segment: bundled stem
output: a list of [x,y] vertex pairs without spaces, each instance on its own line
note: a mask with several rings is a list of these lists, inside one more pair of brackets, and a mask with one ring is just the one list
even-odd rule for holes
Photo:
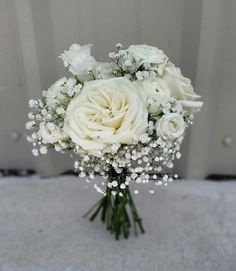
[[[107,186],[106,191],[104,197],[97,202],[83,217],[90,215],[90,221],[93,221],[100,213],[102,222],[106,224],[107,228],[110,232],[115,234],[117,241],[122,233],[125,238],[129,237],[132,226],[136,237],[139,229],[141,233],[144,233],[145,231],[143,227],[141,218],[140,218],[128,185],[123,189],[120,188],[120,185],[125,182],[125,171],[118,175],[112,167],[109,173],[109,181],[111,182],[115,180],[118,182],[118,186],[114,189],[113,187],[112,189]],[[114,195],[112,193],[113,190],[117,193]]]

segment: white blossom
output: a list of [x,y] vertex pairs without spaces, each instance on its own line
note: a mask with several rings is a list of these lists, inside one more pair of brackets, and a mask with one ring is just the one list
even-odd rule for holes
[[89,73],[94,67],[96,63],[95,57],[91,56],[91,50],[92,46],[91,44],[83,45],[83,46],[76,44],[72,44],[68,51],[64,51],[64,53],[59,57],[63,60],[65,67],[68,67],[69,71],[73,74],[77,76],[81,82],[82,82],[93,79]]
[[41,154],[46,154],[47,152],[48,151],[46,146],[42,146],[39,151],[40,151]]
[[126,187],[126,186],[123,182],[120,186],[121,189],[125,189]]
[[60,115],[64,114],[65,112],[64,108],[62,107],[58,107],[56,110],[57,114]]
[[36,149],[32,149],[32,152],[34,156],[38,156],[39,154],[38,150]]
[[26,129],[29,129],[27,130],[32,129],[33,125],[34,127],[35,122],[34,121],[30,121],[26,123]]
[[30,99],[29,102],[29,106],[30,108],[34,108],[35,107],[37,103],[36,100],[32,99]]

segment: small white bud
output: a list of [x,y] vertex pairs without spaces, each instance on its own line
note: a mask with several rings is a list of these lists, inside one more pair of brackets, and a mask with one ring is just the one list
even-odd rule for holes
[[112,59],[116,58],[116,54],[114,52],[110,52],[109,55],[110,58]]
[[42,154],[46,154],[47,152],[48,151],[46,146],[42,146],[40,149],[40,153]]
[[132,62],[128,59],[126,59],[124,63],[125,65],[125,66],[129,67],[132,66]]
[[32,99],[30,99],[29,102],[29,106],[30,108],[34,108],[36,104],[36,101]]
[[56,110],[56,113],[59,115],[61,115],[65,113],[65,112],[64,108],[60,107],[59,106]]
[[117,192],[118,191],[113,191],[111,192],[113,196],[116,196]]
[[181,153],[179,152],[176,153],[176,158],[179,159],[181,158]]
[[26,125],[26,129],[28,129],[28,130],[32,128],[35,123],[34,121],[29,121],[31,122],[27,122]]
[[125,189],[126,187],[126,186],[123,182],[120,186],[121,189]]
[[123,45],[121,43],[117,43],[116,46],[117,49],[119,49],[123,48]]
[[118,186],[118,182],[117,181],[113,181],[112,184],[113,187],[117,187]]
[[60,145],[55,145],[54,147],[57,152],[58,150],[58,152],[62,150],[60,149],[62,149]]
[[39,154],[38,150],[36,149],[32,149],[32,152],[34,156],[38,156]]

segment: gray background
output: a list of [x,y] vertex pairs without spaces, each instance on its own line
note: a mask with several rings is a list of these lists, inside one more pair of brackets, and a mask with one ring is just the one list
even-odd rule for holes
[[[235,116],[235,77],[236,55],[235,51],[236,43],[235,31],[236,25],[236,1],[230,0],[108,0],[0,0],[0,57],[1,61],[0,70],[0,168],[34,168],[41,174],[48,175],[57,173],[71,167],[72,160],[65,155],[52,154],[42,158],[34,158],[31,153],[31,147],[25,140],[25,124],[27,113],[27,102],[29,98],[40,97],[41,90],[48,88],[52,82],[64,75],[64,70],[61,60],[57,57],[74,42],[82,44],[87,43],[94,43],[94,54],[98,60],[106,59],[108,52],[112,50],[116,42],[120,42],[126,45],[133,43],[146,43],[163,49],[174,63],[182,68],[184,74],[192,79],[198,93],[202,95],[205,103],[203,111],[196,115],[195,125],[188,133],[183,148],[183,157],[176,167],[176,171],[187,177],[204,177],[210,173],[236,173],[234,164],[236,151],[235,142],[236,133]],[[226,136],[232,137],[232,143],[227,148],[222,142]]]

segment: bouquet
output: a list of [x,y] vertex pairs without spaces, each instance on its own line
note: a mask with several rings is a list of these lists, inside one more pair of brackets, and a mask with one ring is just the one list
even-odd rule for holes
[[[29,105],[32,110],[28,115],[29,119],[25,127],[33,131],[26,139],[33,144],[33,155],[37,156],[46,154],[48,150],[53,149],[58,152],[73,154],[75,160],[74,167],[80,177],[87,177],[86,181],[93,184],[94,188],[103,195],[101,200],[92,207],[85,216],[90,216],[91,222],[100,214],[109,231],[114,234],[117,240],[122,235],[128,239],[132,228],[136,236],[138,231],[145,233],[141,218],[135,205],[130,188],[130,183],[145,184],[151,182],[152,186],[149,192],[154,193],[157,186],[174,181],[172,175],[165,174],[169,168],[173,168],[173,160],[180,157],[180,146],[187,127],[193,123],[193,114],[201,109],[203,103],[195,100],[201,97],[195,93],[190,80],[182,75],[180,69],[174,66],[161,49],[146,45],[134,45],[124,48],[121,44],[117,44],[115,52],[109,54],[110,62],[98,62],[91,54],[92,44],[82,45],[74,44],[60,56],[70,75],[69,79],[64,77],[55,82],[49,89],[42,91],[42,98],[29,100]],[[98,174],[104,176],[104,181],[97,183],[95,178]],[[135,189],[133,193],[138,194],[139,190]]]

